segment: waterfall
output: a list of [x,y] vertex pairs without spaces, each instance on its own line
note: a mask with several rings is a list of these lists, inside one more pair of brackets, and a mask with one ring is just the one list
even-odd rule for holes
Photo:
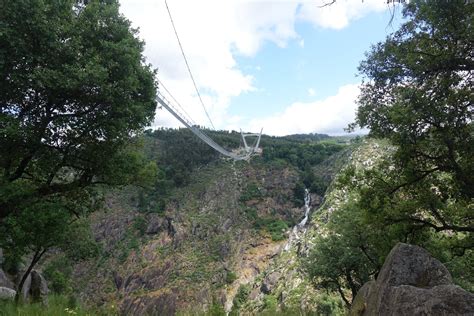
[[304,202],[304,208],[305,214],[304,212],[304,217],[298,224],[293,227],[291,232],[287,243],[284,248],[285,252],[289,250],[293,241],[299,239],[299,234],[298,236],[299,231],[303,231],[303,233],[306,231],[305,226],[308,220],[311,209],[310,205],[311,203],[311,198],[309,190],[306,187],[305,191]]
[[310,205],[311,201],[311,197],[308,189],[305,189],[305,194],[304,201],[305,203],[304,207],[305,211],[304,217],[298,225],[297,224],[298,228],[302,228],[306,225],[309,215],[310,209],[311,211]]

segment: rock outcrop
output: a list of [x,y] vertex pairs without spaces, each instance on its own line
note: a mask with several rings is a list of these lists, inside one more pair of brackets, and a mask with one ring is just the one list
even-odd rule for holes
[[376,280],[368,282],[360,289],[354,301],[350,315],[470,315],[474,315],[474,295],[453,284],[450,273],[442,263],[430,255],[426,250],[417,246],[399,243],[392,250],[388,256]]
[[44,304],[47,304],[48,300],[48,292],[49,292],[46,281],[42,275],[38,272],[38,271],[34,270],[31,273],[31,279],[30,288],[29,292],[31,301],[34,302],[40,302]]
[[4,287],[0,287],[0,302],[3,300],[12,300],[15,298],[16,292],[16,291],[10,288]]
[[281,275],[279,272],[272,272],[267,275],[262,282],[261,291],[266,294],[270,294],[277,284],[278,280],[280,279]]

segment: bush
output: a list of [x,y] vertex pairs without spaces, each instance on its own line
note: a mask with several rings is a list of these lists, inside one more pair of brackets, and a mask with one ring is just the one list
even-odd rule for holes
[[255,228],[264,230],[269,233],[273,241],[278,241],[282,240],[286,238],[285,233],[285,232],[288,228],[288,224],[284,221],[280,219],[270,218],[258,218],[254,223]]
[[267,311],[276,311],[278,304],[277,298],[275,296],[271,295],[265,295],[264,298],[264,304],[263,308]]
[[72,264],[70,260],[64,255],[59,255],[48,262],[45,267],[43,271],[45,277],[48,282],[48,285],[52,292],[58,294],[64,294],[70,292],[72,290],[70,277],[72,273]]
[[139,236],[143,236],[145,234],[147,227],[147,223],[146,219],[142,216],[138,216],[134,218],[133,223],[133,228],[137,233],[138,231]]
[[228,271],[226,275],[226,280],[225,280],[227,284],[231,284],[237,279],[237,275],[233,272],[232,271]]
[[244,285],[240,285],[240,286],[235,297],[234,298],[233,302],[233,306],[232,310],[233,312],[239,309],[247,300],[250,293],[250,289],[249,285],[243,284]]
[[333,295],[324,294],[317,298],[317,305],[316,309],[317,315],[325,316],[340,315],[345,315],[346,313],[343,303],[340,298]]
[[256,183],[249,183],[246,188],[242,193],[240,199],[241,202],[245,202],[253,199],[257,199],[262,197],[262,195]]

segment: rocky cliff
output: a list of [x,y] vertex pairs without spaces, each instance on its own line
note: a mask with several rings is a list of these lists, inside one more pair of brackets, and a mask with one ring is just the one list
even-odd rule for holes
[[287,226],[302,218],[303,210],[293,204],[293,190],[298,180],[297,172],[287,167],[279,168],[243,163],[220,162],[216,165],[205,167],[195,173],[190,184],[173,192],[164,212],[143,214],[137,208],[137,192],[131,187],[107,196],[107,211],[95,214],[93,228],[97,241],[103,245],[104,253],[101,262],[91,261],[81,263],[76,266],[74,275],[84,301],[129,315],[156,314],[172,314],[178,311],[201,312],[208,310],[213,304],[224,306],[229,311],[240,284],[254,283],[255,278],[267,268],[274,257],[280,253],[285,244]]

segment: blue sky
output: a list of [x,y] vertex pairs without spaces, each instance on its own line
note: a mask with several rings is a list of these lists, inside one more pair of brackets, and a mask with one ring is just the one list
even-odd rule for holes
[[368,51],[371,45],[382,40],[395,29],[398,23],[393,23],[389,26],[390,17],[386,12],[372,13],[361,19],[351,23],[350,27],[339,30],[315,27],[306,22],[300,22],[296,24],[296,30],[303,40],[293,40],[284,48],[279,47],[273,43],[267,42],[255,57],[236,56],[236,59],[241,68],[255,78],[254,84],[257,90],[242,94],[233,99],[228,112],[232,115],[239,115],[265,117],[268,113],[269,107],[273,111],[283,111],[286,106],[297,100],[307,102],[317,99],[326,98],[337,93],[338,87],[348,84],[356,84],[361,80],[356,76],[358,64],[364,57],[364,52]]
[[[353,120],[356,107],[355,102],[358,92],[357,66],[371,45],[382,40],[399,26],[401,18],[399,12],[395,17],[395,21],[390,25],[391,12],[383,0],[338,0],[332,7],[319,8],[323,1],[241,0],[205,0],[201,1],[167,0],[188,60],[207,109],[216,128],[256,131],[263,127],[265,132],[274,135],[316,132],[334,134],[344,134],[343,128]],[[145,57],[158,69],[159,78],[172,92],[195,122],[201,125],[210,126],[197,97],[182,57],[168,17],[164,1],[148,0],[121,0],[121,12],[132,21],[132,26],[140,28],[140,37],[146,41]],[[153,127],[176,127],[180,124],[163,110],[159,110]]]

